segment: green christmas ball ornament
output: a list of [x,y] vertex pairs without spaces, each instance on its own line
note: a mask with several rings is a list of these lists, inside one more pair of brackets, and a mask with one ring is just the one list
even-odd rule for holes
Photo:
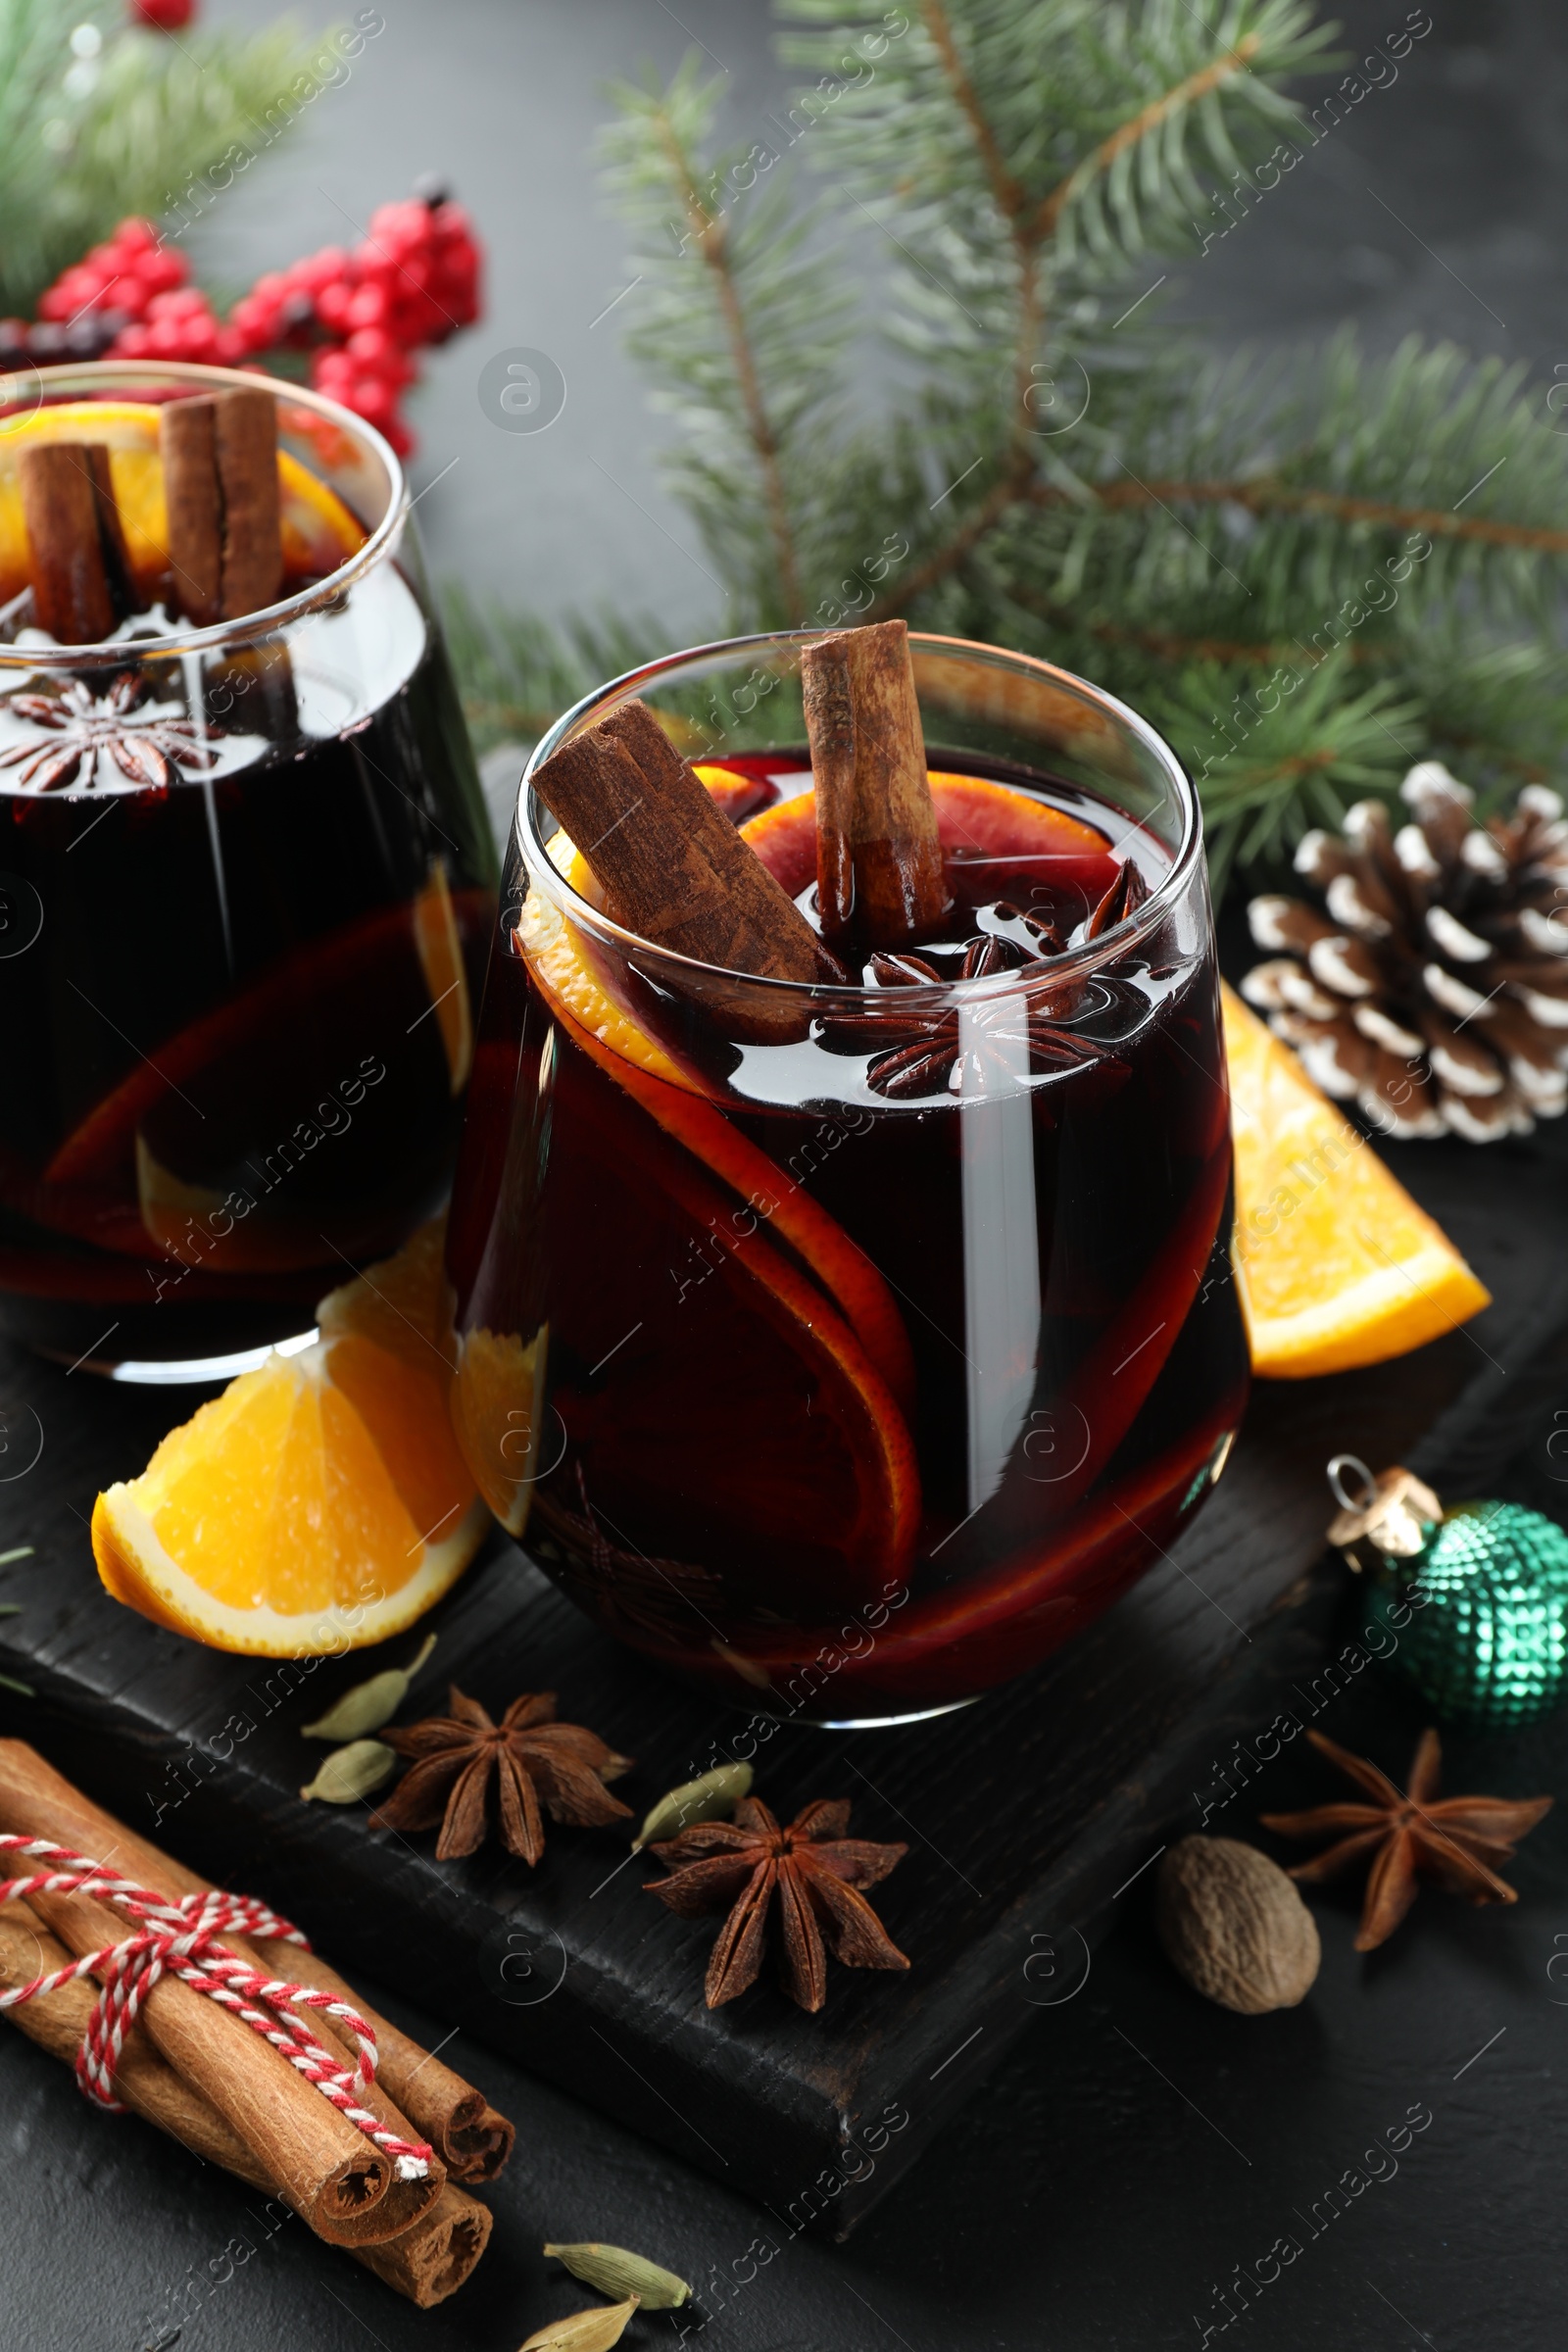
[[1341,1508],[1328,1536],[1368,1583],[1371,1619],[1392,1637],[1389,1662],[1417,1689],[1440,1719],[1478,1732],[1522,1728],[1552,1711],[1568,1693],[1568,1533],[1540,1513],[1512,1502],[1474,1499],[1445,1509],[1436,1494],[1410,1472],[1396,1468],[1376,1477],[1353,1455],[1337,1455],[1329,1465],[1329,1484]]

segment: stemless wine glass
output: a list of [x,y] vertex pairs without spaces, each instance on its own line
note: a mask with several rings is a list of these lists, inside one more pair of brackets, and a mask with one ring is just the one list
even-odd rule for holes
[[[738,1702],[837,1725],[904,1719],[960,1703],[1035,1663],[1106,1608],[1185,1524],[1222,1468],[1245,1400],[1248,1358],[1229,1264],[1231,1148],[1212,935],[1196,798],[1171,752],[1138,716],[1079,678],[992,647],[916,634],[909,640],[954,912],[950,935],[858,988],[739,977],[649,945],[615,923],[529,781],[554,751],[627,696],[641,695],[805,912],[814,914],[814,816],[798,671],[809,632],[754,637],[671,657],[603,687],[540,742],[519,792],[448,1240],[460,1352],[454,1406],[469,1462],[491,1504],[582,1607],[648,1655]],[[1116,920],[1101,905],[1125,860],[1135,868]]]
[[[275,383],[283,518],[284,591],[265,612],[200,629],[173,617],[157,429],[160,403],[270,380],[213,368],[125,363],[52,368],[11,382],[0,432],[0,1325],[56,1357],[133,1378],[201,1378],[228,1372],[310,1329],[314,1299],[439,1206],[450,1177],[472,1049],[472,1010],[495,906],[495,858],[474,767],[394,455],[373,428],[314,392]],[[42,437],[106,443],[137,610],[101,645],[60,646],[33,625],[16,467],[20,449]]]

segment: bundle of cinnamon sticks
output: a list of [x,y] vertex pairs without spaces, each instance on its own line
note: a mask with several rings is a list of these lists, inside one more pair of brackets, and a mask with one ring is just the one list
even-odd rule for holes
[[[283,578],[275,400],[260,386],[170,402],[160,412],[160,445],[167,514],[169,570],[164,592],[170,608],[200,627],[249,614],[275,601]],[[21,449],[19,481],[27,539],[34,622],[63,645],[100,644],[132,612],[134,588],[106,445],[86,441],[53,440]]]
[[[318,1956],[285,1940],[247,1941],[225,1933],[223,1945],[276,1978],[324,1989],[351,2002],[376,2035],[376,2083],[366,2104],[403,2138],[427,2140],[433,2152],[425,2179],[399,2179],[393,2161],[252,2028],[173,1975],[162,1976],[143,2005],[117,2067],[115,2092],[123,2105],[249,2184],[285,2200],[320,2238],[342,2247],[421,2309],[445,2299],[469,2276],[490,2237],[491,2214],[467,2189],[494,2179],[512,2151],[514,2130],[471,2085],[374,2012]],[[91,1803],[27,1744],[0,1740],[0,1832],[45,1839],[103,1863],[170,1900],[208,1889],[205,1882]],[[37,1892],[0,1904],[0,1991],[24,1984],[134,1932],[122,1912],[86,1895]],[[5,2011],[12,2023],[52,2053],[74,2063],[96,2000],[90,1983],[80,1980]],[[312,2022],[352,2059],[356,2047],[346,2027],[314,2008]],[[16,1851],[0,1851],[0,1874],[17,1879],[48,1868]]]

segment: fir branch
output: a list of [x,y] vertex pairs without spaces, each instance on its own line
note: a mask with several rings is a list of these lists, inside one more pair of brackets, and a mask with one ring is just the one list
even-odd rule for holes
[[507,740],[531,746],[563,713],[597,686],[669,650],[667,633],[650,619],[623,615],[576,615],[558,622],[510,612],[492,600],[478,600],[459,582],[447,582],[441,592],[442,615],[469,729],[480,754]]
[[780,472],[778,439],[765,408],[724,221],[706,207],[698,191],[694,162],[677,129],[668,107],[660,106],[649,119],[668,163],[672,179],[699,253],[711,273],[751,438],[761,474],[784,602],[791,615],[801,617],[803,610],[795,543]]
[[[124,26],[123,13],[100,0],[0,0],[0,216],[5,231],[0,267],[0,311],[29,317],[39,294],[58,272],[129,214],[164,215],[179,202],[179,192],[239,151],[249,159],[272,145],[300,113],[302,81],[313,90],[325,85],[312,67],[327,35],[308,43],[288,24],[250,37],[194,33],[176,41]],[[99,51],[74,55],[71,37],[85,27],[100,37]]]
[[1253,29],[1223,54],[1192,72],[1172,89],[1149,103],[1105,139],[1043,200],[1027,223],[1026,233],[1035,241],[1051,236],[1067,207],[1082,196],[1097,177],[1108,172],[1127,151],[1171,122],[1174,119],[1248,68],[1264,46],[1263,34]]
[[[1485,793],[1560,762],[1568,729],[1561,593],[1568,539],[1568,442],[1545,430],[1523,371],[1412,342],[1372,366],[1342,336],[1314,363],[1198,365],[1144,306],[1123,325],[1150,248],[1176,249],[1271,141],[1310,138],[1287,83],[1331,61],[1306,0],[938,0],[883,16],[861,0],[777,0],[788,56],[820,75],[788,116],[834,197],[815,213],[799,208],[770,150],[747,175],[708,150],[717,91],[689,61],[666,92],[621,93],[623,120],[609,141],[619,196],[643,233],[645,279],[633,343],[687,430],[673,474],[729,589],[738,627],[811,614],[829,625],[905,614],[913,625],[1046,653],[1105,681],[1162,727],[1200,779],[1216,864],[1278,854],[1308,821],[1338,822],[1348,794],[1388,791],[1425,748],[1461,757]],[[871,218],[894,245],[887,328],[909,389],[850,406],[839,287],[818,235],[837,202],[842,225]],[[1051,399],[1070,379],[1084,386],[1076,416]],[[673,207],[679,257],[654,252]]]
[[[1449,510],[1402,507],[1311,488],[1297,488],[1267,476],[1229,482],[1128,481],[1094,485],[1089,494],[1107,512],[1149,506],[1235,506],[1255,514],[1301,514],[1497,547],[1515,547],[1568,556],[1568,530],[1507,521],[1478,515],[1462,516]],[[1051,483],[1030,483],[1025,494],[1037,506],[1081,504]]]
[[688,442],[668,467],[718,562],[753,614],[793,623],[804,617],[809,578],[821,560],[802,547],[822,534],[809,487],[834,440],[846,302],[824,285],[809,246],[816,216],[796,206],[782,171],[762,189],[757,182],[777,160],[758,149],[707,152],[723,78],[702,81],[697,58],[688,59],[666,89],[621,85],[613,92],[621,113],[601,140],[608,180],[636,234],[640,317],[627,340],[653,369],[661,403],[680,416]]

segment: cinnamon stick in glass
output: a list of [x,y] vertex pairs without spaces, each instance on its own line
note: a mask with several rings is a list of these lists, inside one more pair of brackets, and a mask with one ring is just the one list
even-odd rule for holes
[[282,576],[276,405],[271,393],[261,386],[228,390],[216,399],[216,454],[222,505],[221,613],[226,620],[261,611],[277,599]]
[[[282,2195],[318,2234],[336,2244],[381,2234],[393,2162],[260,2035],[213,2000],[171,1974],[163,1976],[142,2006],[137,2025],[185,2083],[209,2102],[249,2149]],[[166,1895],[183,1892],[159,1855],[89,1803],[24,1742],[0,1740],[0,1831],[46,1838],[118,1869]],[[130,1931],[124,1914],[90,1897],[39,1894],[31,1905],[61,1941],[78,1956],[122,1940]],[[8,1877],[32,1875],[37,1865],[13,1850],[0,1855],[0,1870]],[[391,2207],[389,2234],[414,2218]]]
[[[424,2309],[446,2298],[468,2278],[489,2237],[492,2216],[479,2202],[448,2182],[431,2208],[398,2236],[375,2245],[345,2248],[394,2289]],[[133,2032],[127,2038],[116,2071],[117,2093],[124,2106],[209,2163],[216,2164],[270,2196],[277,2189],[252,2151],[207,2102],[190,2089],[145,2040]],[[13,2024],[35,2043],[73,2068],[95,2004],[93,1987],[81,1979],[5,2012]],[[24,1900],[0,1905],[0,1990],[13,1988],[69,1964],[71,1955]]]
[[905,621],[897,619],[829,635],[806,647],[802,657],[802,687],[815,787],[819,914],[830,937],[852,935],[862,948],[893,948],[930,938],[939,931],[950,905]]
[[841,975],[803,914],[719,808],[645,705],[636,699],[623,703],[553,755],[532,779],[541,798],[572,838],[604,890],[607,910],[618,923],[660,946],[730,971],[806,983]]
[[105,552],[91,452],[85,443],[57,441],[20,451],[18,473],[28,549],[34,621],[63,645],[96,645],[111,635],[118,617]]
[[160,412],[160,433],[173,595],[186,618],[199,626],[240,617],[275,602],[282,580],[281,531],[277,466],[276,404],[270,392],[257,386],[170,402]]
[[210,626],[221,617],[222,525],[216,444],[216,401],[206,396],[165,403],[158,414],[172,598],[181,613],[196,626]]

